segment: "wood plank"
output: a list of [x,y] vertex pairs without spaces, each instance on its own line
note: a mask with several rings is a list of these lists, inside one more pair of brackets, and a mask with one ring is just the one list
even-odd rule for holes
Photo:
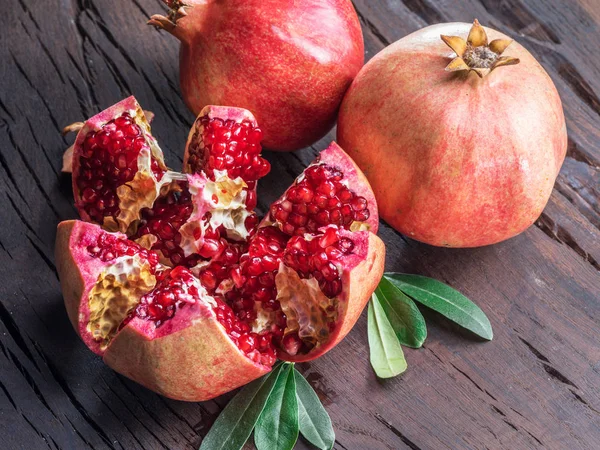
[[[496,335],[492,343],[483,343],[433,313],[427,313],[429,336],[424,349],[406,351],[410,369],[400,378],[378,382],[369,366],[365,316],[335,351],[301,367],[326,404],[337,433],[336,449],[461,448],[594,448],[600,440],[600,349],[597,327],[600,320],[600,205],[600,138],[599,21],[594,1],[573,2],[416,0],[374,2],[355,0],[365,35],[367,59],[389,43],[422,26],[438,21],[471,21],[473,16],[519,40],[539,58],[555,81],[563,99],[570,135],[569,154],[550,202],[536,226],[513,240],[487,248],[464,250],[438,249],[408,240],[384,225],[380,233],[388,246],[387,269],[434,276],[464,292],[488,313]],[[148,448],[195,449],[230,396],[198,404],[167,400],[112,372],[78,340],[65,314],[53,260],[54,233],[57,222],[75,216],[69,178],[60,174],[61,152],[73,139],[60,137],[61,126],[86,117],[132,93],[157,116],[152,127],[172,165],[179,169],[183,144],[193,118],[178,95],[177,41],[144,25],[146,17],[161,10],[161,2],[147,0],[70,2],[21,0],[15,4],[1,3],[5,64],[0,66],[0,208],[3,212],[0,233],[0,424],[6,448]],[[334,136],[334,131],[311,148],[292,154],[268,154],[274,169],[260,187],[260,207],[263,211]]]

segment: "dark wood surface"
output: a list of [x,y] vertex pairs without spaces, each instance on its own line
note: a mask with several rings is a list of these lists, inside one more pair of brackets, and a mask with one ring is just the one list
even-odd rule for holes
[[[496,339],[485,344],[433,314],[428,314],[429,336],[423,350],[406,350],[409,369],[402,377],[378,382],[368,363],[366,313],[346,340],[323,358],[300,367],[322,397],[333,421],[337,438],[335,449],[526,449],[600,449],[600,136],[600,3],[596,0],[443,0],[354,0],[365,34],[367,60],[388,44],[425,25],[443,21],[480,21],[516,38],[540,59],[561,92],[569,131],[569,151],[551,199],[536,225],[510,241],[486,248],[459,250],[435,248],[406,239],[383,224],[380,234],[388,245],[387,270],[419,273],[440,279],[465,293],[483,308],[492,322]],[[194,116],[187,111],[178,92],[178,46],[176,40],[145,25],[146,17],[165,10],[160,0],[89,0],[65,1],[2,0],[0,42],[0,381],[0,449],[136,449],[195,449],[230,396],[204,403],[186,403],[167,400],[112,372],[79,341],[65,314],[53,259],[55,228],[59,221],[75,217],[69,177],[60,174],[62,152],[73,137],[61,138],[62,126],[90,116],[133,92],[143,107],[157,113],[153,128],[172,167],[180,165],[183,145]],[[333,132],[312,147],[293,154],[268,154],[274,169],[259,189],[262,211],[334,136]]]

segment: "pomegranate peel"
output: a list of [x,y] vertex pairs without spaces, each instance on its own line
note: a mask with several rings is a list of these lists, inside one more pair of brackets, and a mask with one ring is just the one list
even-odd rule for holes
[[73,173],[73,189],[76,206],[81,217],[87,220],[102,224],[105,228],[116,231],[126,232],[131,224],[138,220],[142,208],[151,206],[160,193],[162,187],[172,180],[164,164],[162,152],[150,132],[150,128],[143,111],[133,96],[129,97],[87,120],[81,127],[71,127],[71,129],[80,128],[73,147],[72,169]]

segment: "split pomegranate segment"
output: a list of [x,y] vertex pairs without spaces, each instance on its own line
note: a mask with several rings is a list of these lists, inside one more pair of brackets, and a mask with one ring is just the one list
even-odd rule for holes
[[[150,203],[132,205],[137,217],[125,228],[129,235],[104,231],[99,226],[73,221],[59,224],[56,249],[57,264],[69,317],[87,346],[102,357],[113,369],[168,397],[194,401],[210,399],[265,374],[278,358],[294,361],[312,360],[335,346],[352,328],[383,273],[384,245],[375,234],[378,224],[376,203],[367,181],[348,156],[334,143],[318,157],[272,207],[268,216],[259,225],[257,216],[248,210],[257,180],[268,172],[269,164],[260,157],[260,130],[250,112],[238,108],[208,107],[198,118],[188,140],[184,165],[187,175],[164,171],[157,197]],[[286,216],[280,214],[289,202],[295,209]],[[124,116],[120,110],[115,120],[102,115],[107,125]],[[74,172],[74,187],[82,173],[79,169]],[[314,201],[326,195],[327,203]],[[302,224],[293,214],[306,220]],[[304,204],[306,211],[296,211]],[[82,214],[84,221],[93,218]]]
[[232,180],[240,176],[247,185],[247,193],[246,204],[248,210],[253,210],[257,205],[256,192],[256,182],[270,171],[270,163],[259,155],[262,149],[261,142],[263,134],[254,117],[250,112],[242,108],[215,106],[206,106],[199,114],[190,132],[184,156],[184,173],[197,173],[204,172],[208,178],[214,181],[216,173],[225,171]]
[[131,223],[138,218],[140,208],[147,204],[151,205],[158,195],[161,181],[166,171],[161,151],[150,134],[150,128],[143,111],[133,97],[129,97],[85,122],[80,129],[74,146],[72,161],[75,204],[82,218],[102,225],[111,230],[127,231]]

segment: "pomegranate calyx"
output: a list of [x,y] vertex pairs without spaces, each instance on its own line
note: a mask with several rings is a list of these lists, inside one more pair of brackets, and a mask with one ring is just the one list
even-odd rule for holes
[[440,35],[441,39],[456,53],[456,57],[446,66],[445,70],[450,72],[461,71],[473,71],[481,78],[498,67],[517,64],[521,61],[517,58],[506,56],[501,56],[504,51],[513,41],[509,39],[496,39],[489,43],[485,30],[480,24],[477,19],[475,19],[466,41],[462,38],[458,36],[452,36]]
[[169,8],[169,10],[166,16],[159,14],[152,15],[147,24],[168,32],[178,38],[181,30],[178,26],[178,21],[182,18],[188,15],[187,8],[191,8],[193,5],[189,4],[189,1],[185,2],[180,0],[162,0]]

